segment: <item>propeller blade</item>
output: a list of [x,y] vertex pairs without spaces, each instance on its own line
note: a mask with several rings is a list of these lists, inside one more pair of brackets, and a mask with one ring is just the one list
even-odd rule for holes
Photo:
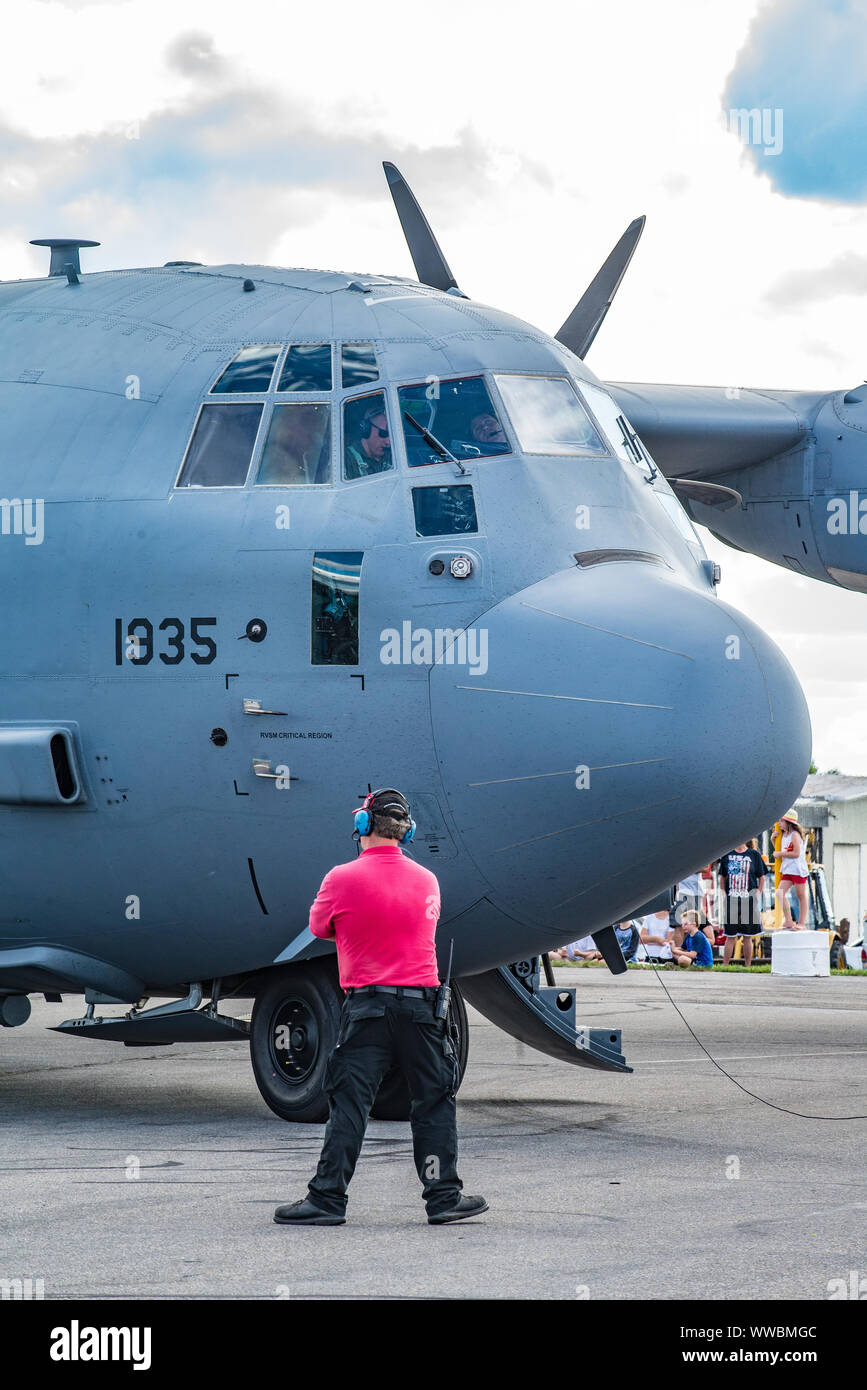
[[682,499],[695,501],[711,507],[717,507],[726,511],[742,504],[742,494],[733,488],[700,480],[680,478],[669,478],[669,483],[674,493]]
[[630,224],[608,257],[555,337],[581,359],[585,357],[613,301],[644,228],[646,218],[642,215]]
[[625,972],[627,968],[620,944],[613,926],[607,926],[596,931],[591,934],[595,946],[602,956],[611,973],[617,975]]
[[418,278],[421,283],[443,291],[459,288],[423,212],[406,181],[393,163],[384,161],[383,166],[400,223],[406,239]]

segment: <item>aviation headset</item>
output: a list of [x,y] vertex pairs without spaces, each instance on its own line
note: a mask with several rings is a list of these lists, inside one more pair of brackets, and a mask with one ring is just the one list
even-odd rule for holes
[[386,414],[384,405],[380,407],[371,406],[366,409],[362,417],[360,425],[360,438],[364,440],[368,439],[371,435],[373,427],[373,420],[381,415]]
[[370,792],[365,798],[361,807],[354,812],[354,838],[368,835],[372,832],[374,814],[385,815],[390,811],[398,810],[400,818],[409,818],[409,828],[399,840],[399,845],[407,845],[411,843],[416,833],[416,824],[411,815],[411,809],[405,797],[397,789],[387,788]]

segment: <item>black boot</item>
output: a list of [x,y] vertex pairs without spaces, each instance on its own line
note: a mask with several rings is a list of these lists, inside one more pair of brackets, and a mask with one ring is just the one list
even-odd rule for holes
[[329,1213],[314,1205],[308,1198],[276,1208],[273,1220],[279,1224],[312,1225],[334,1225],[345,1224],[345,1216]]
[[445,1210],[428,1216],[428,1224],[444,1224],[480,1215],[488,1210],[488,1205],[484,1197],[462,1195],[456,1205]]

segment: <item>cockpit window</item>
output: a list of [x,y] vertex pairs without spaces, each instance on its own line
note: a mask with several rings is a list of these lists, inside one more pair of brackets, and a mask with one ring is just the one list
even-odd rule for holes
[[290,346],[279,378],[278,391],[330,391],[332,387],[331,344],[313,345],[302,344]]
[[416,535],[421,537],[467,533],[474,533],[478,531],[477,517],[472,486],[467,484],[451,486],[413,488],[412,493],[416,530]]
[[273,412],[256,481],[257,485],[290,485],[321,484],[330,482],[331,438],[330,405],[325,403],[276,404]]
[[665,512],[681,533],[684,538],[691,544],[701,544],[700,539],[685,510],[676,496],[654,488],[652,492]]
[[622,461],[646,468],[649,461],[641,443],[622,411],[608,392],[589,383],[581,382],[580,389],[617,455]]
[[212,393],[264,392],[269,389],[274,369],[280,350],[279,346],[257,346],[245,346],[228,365],[212,388]]
[[449,380],[431,379],[426,383],[401,388],[398,393],[408,462],[411,466],[431,464],[444,461],[406,417],[410,416],[434,437],[454,457],[460,460],[510,453],[511,447],[482,376]]
[[342,387],[347,390],[359,387],[378,379],[379,371],[373,346],[368,343],[345,343],[342,348]]
[[604,454],[608,452],[568,379],[559,377],[534,377],[501,374],[494,377],[523,452],[530,454],[567,455],[579,454]]
[[363,552],[321,552],[314,555],[312,584],[311,664],[359,664],[359,591]]
[[223,487],[243,487],[248,473],[259,424],[264,409],[262,402],[203,405],[195,427],[176,486],[188,488]]
[[344,402],[344,478],[355,479],[390,470],[393,466],[390,433],[384,392],[375,392],[360,397],[350,399]]

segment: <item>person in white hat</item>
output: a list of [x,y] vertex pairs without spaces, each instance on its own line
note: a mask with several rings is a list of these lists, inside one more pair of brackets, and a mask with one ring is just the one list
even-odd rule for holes
[[[780,849],[774,851],[774,858],[781,860],[781,871],[777,896],[783,915],[782,929],[791,930],[807,929],[809,925],[808,873],[805,849],[805,833],[793,809],[780,819],[779,823],[782,833]],[[799,918],[797,923],[793,920],[789,906],[788,894],[791,887],[795,890],[799,906]]]

